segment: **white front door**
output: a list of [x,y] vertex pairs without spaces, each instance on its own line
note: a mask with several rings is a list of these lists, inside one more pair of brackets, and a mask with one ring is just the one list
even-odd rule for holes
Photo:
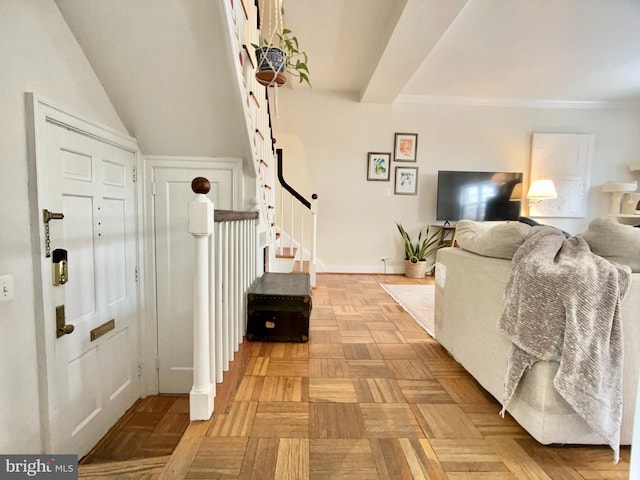
[[[46,155],[37,160],[39,205],[44,209],[65,215],[63,219],[53,219],[48,222],[48,239],[45,226],[41,259],[44,331],[47,353],[48,413],[51,453],[74,453],[81,456],[87,453],[139,396],[138,361],[138,302],[136,280],[136,211],[133,172],[135,161],[134,152],[46,121]],[[53,286],[52,269],[54,256],[46,257],[47,250],[66,249],[68,261],[68,282],[61,285]],[[57,337],[56,312],[61,313],[62,306],[66,325],[73,325],[73,331]]]
[[194,177],[203,176],[209,179],[212,186],[208,196],[214,203],[214,209],[232,209],[237,174],[233,168],[219,169],[206,167],[194,169],[183,168],[155,168],[153,175],[155,185],[154,210],[155,214],[158,338],[159,392],[164,393],[189,393],[193,383],[193,307],[194,237],[188,233],[188,203],[194,196],[190,184]]

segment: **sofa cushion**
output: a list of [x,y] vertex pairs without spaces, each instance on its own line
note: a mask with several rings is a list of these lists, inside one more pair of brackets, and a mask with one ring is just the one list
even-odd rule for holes
[[508,259],[512,259],[517,249],[525,240],[531,228],[530,226],[523,223],[516,222],[504,223],[484,223],[467,220],[460,220],[456,225],[456,240],[458,244],[462,249],[481,255],[489,257]]
[[601,217],[593,220],[586,231],[581,234],[582,238],[589,244],[592,252],[611,261],[630,266],[633,272],[640,272],[640,230],[628,225],[621,224],[614,220],[606,217]]
[[[518,221],[526,224],[532,226],[545,226],[545,224],[542,224],[535,220],[529,217],[521,216],[519,218],[518,216]],[[572,237],[571,236],[571,234],[561,229],[559,229],[563,234],[566,238]]]

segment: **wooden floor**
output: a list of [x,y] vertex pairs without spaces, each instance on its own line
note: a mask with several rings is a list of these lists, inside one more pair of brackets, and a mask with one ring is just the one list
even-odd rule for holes
[[[417,478],[463,480],[541,479],[558,480],[628,479],[630,448],[622,448],[620,464],[612,464],[612,451],[606,447],[544,447],[535,441],[509,417],[499,417],[500,406],[380,288],[379,283],[431,283],[431,279],[413,280],[401,276],[320,274],[314,291],[309,344],[244,343],[217,394],[215,413],[210,421],[191,423],[172,454],[176,433],[185,426],[186,397],[153,397],[140,401],[130,412],[130,423],[122,421],[87,459],[87,463],[121,459],[122,463],[82,465],[79,478],[176,479],[406,479]],[[134,439],[136,430],[146,430],[145,434]]]

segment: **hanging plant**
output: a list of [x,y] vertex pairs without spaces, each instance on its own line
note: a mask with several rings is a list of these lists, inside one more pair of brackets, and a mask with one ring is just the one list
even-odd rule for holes
[[257,67],[256,77],[259,83],[268,86],[283,86],[286,82],[285,72],[299,79],[299,83],[306,83],[311,87],[309,75],[308,62],[308,57],[306,52],[300,51],[297,37],[292,35],[292,30],[284,28],[281,33],[274,34],[278,40],[277,45],[264,38],[262,46],[251,44],[256,50]]
[[261,41],[259,45],[251,44],[256,50],[257,69],[256,76],[259,83],[268,86],[280,86],[285,84],[287,80],[287,74],[299,78],[300,83],[305,82],[310,85],[307,52],[300,51],[298,38],[292,34],[291,30],[284,27],[284,19],[283,0],[258,0],[260,37]]

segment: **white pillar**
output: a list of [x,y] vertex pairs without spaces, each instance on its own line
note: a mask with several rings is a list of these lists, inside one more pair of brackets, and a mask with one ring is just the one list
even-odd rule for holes
[[193,327],[194,339],[193,385],[190,394],[190,420],[206,420],[210,418],[213,412],[213,405],[214,389],[210,379],[209,312],[209,272],[210,266],[208,257],[210,236],[213,232],[213,220],[214,208],[213,204],[206,196],[210,189],[210,183],[206,178],[198,177],[192,181],[192,189],[197,196],[189,203],[189,215],[188,232],[194,236],[195,244],[194,279],[194,323]]

